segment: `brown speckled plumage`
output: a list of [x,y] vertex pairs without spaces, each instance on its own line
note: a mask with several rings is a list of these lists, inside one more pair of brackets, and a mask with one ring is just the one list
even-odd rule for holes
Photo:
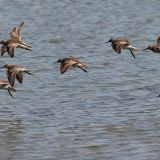
[[111,39],[108,41],[105,42],[108,43],[110,42],[112,47],[114,51],[120,54],[122,49],[128,49],[131,53],[134,58],[135,58],[135,54],[134,56],[133,51],[138,51],[138,49],[132,46],[130,41],[128,39],[124,38],[118,38],[114,39]]
[[5,55],[3,54],[7,52],[10,57],[13,58],[14,56],[14,49],[17,48],[22,48],[28,50],[32,51],[30,50],[32,50],[32,46],[25,43],[23,39],[22,38],[21,31],[22,25],[23,27],[24,22],[21,22],[21,23],[12,29],[10,33],[10,38],[7,40],[2,40],[0,43],[1,45],[2,43],[1,51],[0,49],[1,53],[1,56]]
[[23,73],[28,73],[26,74],[32,75],[30,72],[32,71],[26,68],[21,67],[21,66],[9,64],[6,64],[2,67],[0,68],[7,68],[7,77],[9,82],[12,87],[14,86],[15,80],[16,78],[20,84],[22,83],[23,79]]
[[65,73],[68,69],[72,67],[72,68],[76,68],[76,67],[81,69],[85,72],[87,72],[86,68],[87,70],[87,65],[84,64],[80,62],[79,58],[77,57],[73,57],[71,56],[67,58],[62,58],[55,62],[61,63],[60,64],[60,72],[61,74]]
[[157,40],[157,44],[153,45],[149,45],[146,49],[143,50],[147,50],[148,49],[154,52],[155,53],[160,53],[160,36],[158,36]]

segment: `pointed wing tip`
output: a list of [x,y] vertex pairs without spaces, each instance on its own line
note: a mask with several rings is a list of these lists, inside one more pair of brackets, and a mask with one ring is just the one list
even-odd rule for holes
[[9,52],[8,53],[11,58],[15,57],[14,56],[14,47],[10,47],[9,50]]
[[84,72],[88,73],[87,69],[86,71],[85,69]]
[[67,71],[60,71],[61,74],[63,74]]
[[23,20],[20,24],[20,26],[23,26],[24,25],[24,21]]

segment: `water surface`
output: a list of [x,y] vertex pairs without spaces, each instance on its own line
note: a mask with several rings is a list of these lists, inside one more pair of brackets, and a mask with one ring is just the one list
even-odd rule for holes
[[[0,58],[0,64],[9,63],[17,64],[33,69],[34,76],[25,75],[23,85],[16,84],[17,92],[13,93],[15,98],[13,100],[6,91],[1,91],[0,110],[0,157],[4,160],[95,160],[104,160],[108,159],[119,160],[158,160],[160,156],[160,112],[159,107],[160,99],[156,97],[160,91],[160,80],[159,76],[160,60],[160,56],[149,51],[145,52],[141,51],[136,54],[135,60],[128,51],[124,51],[119,55],[112,50],[110,44],[103,43],[111,37],[129,37],[136,47],[143,49],[149,44],[156,43],[156,38],[160,31],[159,27],[160,21],[159,9],[160,11],[160,1],[156,0],[129,1],[127,0],[99,0],[95,1],[89,0],[68,0],[64,1],[54,0],[39,1],[23,0],[10,1],[8,0],[0,0],[0,24],[1,22],[0,35],[1,39],[9,38],[9,32],[11,28],[22,21],[26,21],[22,30],[24,40],[33,45],[33,51],[31,52],[20,49],[15,49],[15,58],[11,59],[6,55]],[[58,65],[54,63],[58,58],[71,55],[80,57],[81,61],[89,65],[88,74],[83,73],[81,70],[70,70],[65,75],[60,75]],[[1,70],[1,79],[6,79],[5,70]]]

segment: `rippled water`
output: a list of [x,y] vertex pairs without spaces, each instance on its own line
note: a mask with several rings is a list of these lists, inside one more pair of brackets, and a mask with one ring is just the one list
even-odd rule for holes
[[[0,58],[0,64],[9,63],[17,64],[33,69],[34,76],[25,75],[23,85],[16,84],[17,92],[13,93],[15,98],[13,100],[6,91],[1,90],[0,95],[0,159],[5,160],[95,160],[104,160],[108,159],[119,160],[159,160],[160,156],[160,112],[159,107],[160,99],[156,97],[160,91],[160,62],[160,56],[149,51],[145,52],[141,51],[136,54],[135,60],[128,51],[124,51],[119,55],[112,50],[110,45],[103,43],[111,37],[129,37],[136,47],[143,49],[149,44],[156,43],[156,38],[160,31],[160,16],[159,12],[160,8],[160,0],[149,0],[120,0],[99,0],[95,1],[91,0],[67,0],[63,1],[55,0],[38,1],[26,0],[17,0],[13,1],[5,0],[0,0],[0,21],[1,25],[0,30],[0,40],[8,37],[11,28],[22,21],[26,21],[22,30],[24,39],[33,46],[33,51],[31,52],[20,49],[15,49],[15,58],[11,59],[7,55]],[[54,63],[58,58],[71,55],[79,56],[82,62],[89,64],[88,74],[83,73],[81,70],[70,70],[65,75],[60,75],[58,65]],[[0,75],[1,79],[6,79],[5,70],[1,70]]]

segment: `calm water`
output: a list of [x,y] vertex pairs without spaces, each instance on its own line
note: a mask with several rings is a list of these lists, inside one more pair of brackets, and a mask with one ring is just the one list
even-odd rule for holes
[[[95,1],[91,0],[67,0],[63,1],[55,0],[38,1],[28,0],[17,0],[13,1],[5,0],[0,0],[0,40],[8,37],[11,28],[22,21],[26,21],[22,30],[24,39],[33,46],[33,51],[31,52],[20,49],[15,49],[15,58],[11,59],[7,55],[0,58],[0,64],[9,63],[17,64],[33,69],[34,76],[25,75],[23,85],[16,84],[17,92],[13,93],[15,98],[13,99],[3,89],[0,93],[0,160],[105,160],[109,159],[118,160],[160,160],[160,98],[156,98],[160,91],[160,56],[149,51],[145,52],[141,51],[136,54],[136,59],[127,51],[123,51],[121,55],[116,54],[111,48],[110,44],[103,43],[111,37],[129,37],[135,46],[139,48],[144,49],[148,44],[155,43],[157,35],[160,34],[160,0],[151,0],[120,0],[99,0]],[[72,55],[79,56],[82,62],[89,64],[88,75],[80,70],[70,70],[65,75],[60,75],[58,65],[54,63],[58,58]],[[1,70],[0,75],[1,79],[6,79],[5,70]]]

